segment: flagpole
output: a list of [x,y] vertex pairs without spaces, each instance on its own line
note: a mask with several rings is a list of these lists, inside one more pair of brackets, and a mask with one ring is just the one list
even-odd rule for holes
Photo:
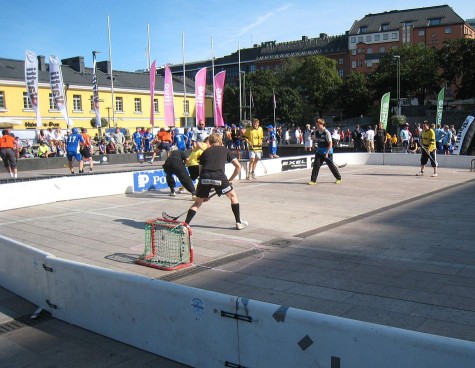
[[274,130],[275,132],[276,120],[276,103],[275,92],[273,88],[273,120]]
[[150,71],[151,63],[151,58],[150,41],[150,27],[148,22],[147,24],[147,35],[148,39],[147,50],[147,56],[148,68]]
[[[112,58],[111,38],[110,29],[110,18],[108,14],[107,18],[108,24],[108,34],[109,54],[110,72],[111,88],[111,92],[112,112],[112,118],[114,127],[116,126],[115,121],[115,109],[116,111],[114,104],[114,84]],[[109,121],[109,125],[110,127],[110,123]]]
[[239,84],[239,121],[241,124],[242,120],[242,95],[241,76],[241,61],[240,48],[240,44],[238,41],[238,64]]
[[215,91],[215,85],[214,66],[214,60],[213,41],[213,36],[211,36],[211,48],[212,66],[212,73],[213,91],[213,112],[214,126],[216,126],[216,110]]
[[250,86],[250,91],[249,102],[249,106],[250,116],[249,120],[252,121],[252,86]]
[[184,32],[182,29],[182,46],[183,66],[183,79],[184,99],[183,107],[184,109],[185,123],[185,127],[189,126],[188,125],[188,117],[187,102],[186,97],[187,99],[186,88],[186,75],[185,56],[185,49]]

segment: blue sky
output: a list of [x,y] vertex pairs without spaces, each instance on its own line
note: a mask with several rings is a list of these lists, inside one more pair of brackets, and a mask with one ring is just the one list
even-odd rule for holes
[[[29,49],[40,55],[56,54],[60,59],[84,55],[86,66],[92,66],[92,50],[102,51],[98,56],[99,61],[108,59],[107,15],[110,15],[113,68],[117,70],[132,71],[146,68],[147,23],[150,24],[151,57],[160,65],[167,63],[182,64],[182,30],[185,38],[185,58],[187,62],[211,59],[211,38],[215,57],[224,56],[237,50],[239,44],[244,48],[266,41],[282,42],[301,39],[302,36],[317,37],[320,33],[339,35],[350,29],[354,21],[372,13],[449,4],[462,19],[475,18],[475,0],[461,0],[449,2],[436,2],[429,0],[387,2],[369,0],[365,1],[273,0],[168,0],[93,0],[45,2],[26,0],[20,2],[3,0],[0,30],[2,37],[0,57],[23,60],[25,49]],[[47,8],[54,3],[55,9]]]

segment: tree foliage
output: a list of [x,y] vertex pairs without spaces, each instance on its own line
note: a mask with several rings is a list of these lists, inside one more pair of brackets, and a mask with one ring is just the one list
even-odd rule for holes
[[[103,128],[108,127],[108,120],[102,117],[101,118],[101,127]],[[96,128],[96,119],[95,117],[90,120],[90,124],[92,128]]]
[[362,73],[356,73],[356,72],[349,75],[342,84],[339,95],[339,102],[341,107],[347,116],[354,116],[367,115],[371,106],[371,93],[367,85],[366,76]]
[[418,98],[419,104],[423,104],[428,96],[437,92],[440,90],[440,79],[438,75],[437,53],[435,49],[423,45],[415,44],[411,44],[396,49],[392,49],[381,57],[377,70],[368,77],[370,81],[375,93],[374,99],[376,100],[389,90],[392,96],[397,96],[397,64],[395,56],[400,56],[400,97]]
[[474,66],[475,62],[475,39],[456,39],[444,43],[444,45],[438,52],[438,57],[440,65],[443,71],[442,74],[442,78],[455,86],[457,90],[456,94],[457,98],[464,99],[475,97],[475,70]]

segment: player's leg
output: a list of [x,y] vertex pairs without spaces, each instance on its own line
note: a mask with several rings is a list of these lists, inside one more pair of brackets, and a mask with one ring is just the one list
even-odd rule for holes
[[341,181],[341,174],[340,174],[337,166],[333,161],[333,154],[329,154],[328,158],[326,158],[324,159],[328,166],[330,170],[334,176],[337,181],[337,183],[340,183]]

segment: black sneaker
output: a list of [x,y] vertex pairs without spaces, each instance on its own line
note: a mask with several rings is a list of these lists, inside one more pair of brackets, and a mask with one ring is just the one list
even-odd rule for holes
[[84,173],[84,170],[79,170],[80,175],[81,174]]

